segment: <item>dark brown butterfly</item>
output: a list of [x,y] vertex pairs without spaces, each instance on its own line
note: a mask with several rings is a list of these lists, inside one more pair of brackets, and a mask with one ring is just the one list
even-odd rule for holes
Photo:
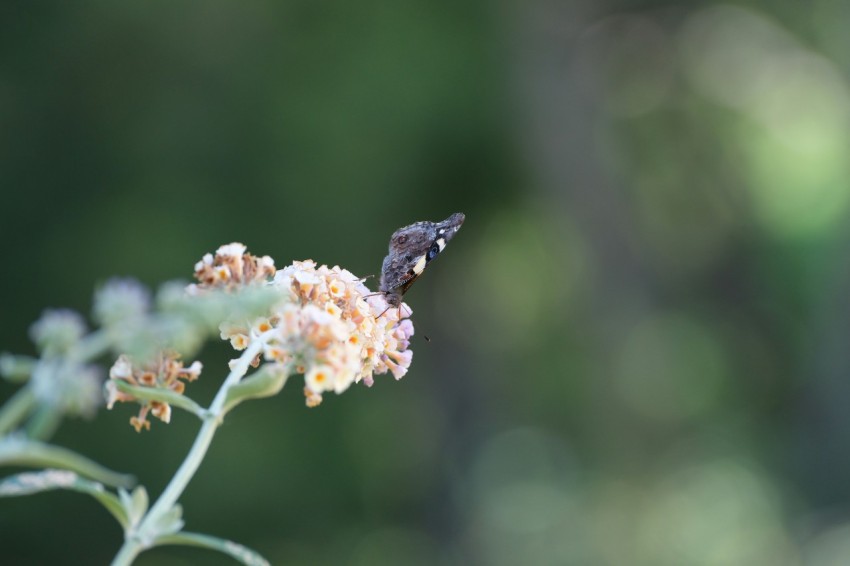
[[420,277],[426,268],[443,250],[460,228],[466,218],[463,213],[455,213],[445,220],[437,223],[428,221],[418,222],[399,229],[392,235],[389,246],[389,253],[383,261],[379,291],[385,295],[387,303],[391,306],[400,308],[403,296],[414,282]]

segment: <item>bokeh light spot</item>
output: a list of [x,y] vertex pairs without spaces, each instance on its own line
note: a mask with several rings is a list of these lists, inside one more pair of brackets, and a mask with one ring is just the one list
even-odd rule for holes
[[628,337],[619,357],[617,378],[620,391],[626,403],[641,415],[660,420],[676,420],[700,415],[712,407],[727,372],[727,365],[723,349],[717,338],[704,326],[692,319],[682,315],[660,315],[650,317],[637,324]]
[[[848,173],[845,156],[850,152],[850,91],[846,79],[833,63],[805,47],[782,27],[757,12],[731,6],[714,6],[695,13],[682,28],[681,39],[683,67],[695,90],[710,100],[740,112],[743,126],[738,136],[743,147],[752,199],[760,220],[769,231],[781,236],[807,236],[829,230],[844,218],[850,198],[850,188],[844,180]],[[754,131],[752,125],[757,125],[760,131]]]
[[668,476],[651,494],[653,504],[640,522],[640,552],[649,563],[667,565],[684,564],[729,565],[768,564],[795,564],[793,550],[781,520],[781,510],[773,487],[765,478],[735,459],[720,459],[714,461],[695,464]]

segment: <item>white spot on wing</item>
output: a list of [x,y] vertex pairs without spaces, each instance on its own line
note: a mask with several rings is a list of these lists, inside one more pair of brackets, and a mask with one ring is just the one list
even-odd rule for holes
[[444,238],[440,238],[436,240],[436,242],[438,246],[440,251],[443,251],[446,245],[445,239]]
[[412,268],[416,275],[420,275],[424,270],[426,263],[426,255],[423,255]]

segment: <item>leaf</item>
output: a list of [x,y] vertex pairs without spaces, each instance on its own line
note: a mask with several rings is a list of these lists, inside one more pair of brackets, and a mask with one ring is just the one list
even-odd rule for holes
[[80,475],[110,486],[130,487],[137,482],[132,475],[122,474],[112,471],[89,459],[70,450],[41,442],[15,436],[0,439],[0,465],[46,468],[59,468],[75,472]]
[[148,510],[149,498],[146,489],[142,486],[137,486],[132,493],[132,505],[131,510],[140,520]]
[[158,517],[154,522],[152,526],[152,530],[162,536],[178,533],[184,527],[184,522],[182,519],[182,506],[176,504],[168,511]]
[[158,546],[165,545],[182,545],[206,548],[224,553],[230,556],[248,566],[269,566],[269,562],[257,552],[242,545],[228,540],[198,533],[192,533],[183,532],[175,534],[162,536],[155,541],[154,545]]
[[122,392],[144,401],[157,401],[169,403],[171,405],[185,410],[202,418],[205,414],[205,410],[199,405],[191,399],[167,389],[134,386],[122,380],[112,380],[118,390]]
[[283,370],[276,366],[266,364],[263,368],[243,380],[229,389],[224,407],[225,414],[245,400],[262,398],[276,395],[284,386],[288,376]]
[[256,318],[267,313],[270,307],[281,299],[281,291],[265,286],[253,286],[243,287],[235,294],[221,290],[212,290],[202,295],[187,295],[183,288],[172,286],[164,287],[157,299],[164,312],[177,315],[181,318],[201,327],[213,335],[218,335],[221,321],[227,319],[239,320]]
[[127,515],[130,528],[137,526],[147,511],[149,502],[148,494],[143,486],[138,486],[130,493],[123,489],[119,489],[120,502]]
[[36,359],[31,357],[6,353],[0,353],[0,376],[12,383],[23,383],[28,380],[36,364]]
[[4,435],[10,431],[15,429],[33,410],[36,406],[36,399],[31,387],[27,386],[22,388],[0,408],[0,436]]
[[102,484],[82,478],[75,473],[67,470],[48,469],[43,471],[33,472],[24,472],[0,480],[0,497],[10,497],[34,494],[59,489],[64,489],[89,494],[102,504],[118,521],[126,529],[129,522],[127,514],[118,498],[105,490]]

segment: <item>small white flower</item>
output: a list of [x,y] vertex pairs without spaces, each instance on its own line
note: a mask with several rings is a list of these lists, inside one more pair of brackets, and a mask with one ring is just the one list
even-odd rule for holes
[[124,355],[120,355],[109,371],[109,375],[110,379],[129,379],[132,375],[132,365],[128,357]]
[[325,304],[325,312],[326,312],[335,318],[339,318],[342,314],[342,310],[333,302],[329,302]]
[[230,337],[230,341],[231,345],[235,350],[240,351],[245,350],[249,343],[249,337],[244,334],[237,334]]
[[202,260],[195,264],[195,277],[200,283],[188,289],[191,294],[198,295],[211,288],[237,289],[251,283],[265,284],[268,278],[275,275],[274,262],[270,256],[257,257],[246,252],[246,246],[240,243],[231,243],[220,247],[214,256],[207,254],[203,256]]
[[203,256],[201,260],[196,263],[194,268],[196,272],[203,270],[206,266],[212,266],[213,262],[213,258],[212,254],[208,253]]
[[171,406],[168,404],[155,401],[151,403],[151,415],[152,415],[158,418],[163,422],[167,424],[170,423],[171,411]]
[[259,260],[259,268],[274,269],[275,266],[273,258],[267,255],[260,257]]
[[274,328],[269,319],[264,317],[257,320],[251,325],[251,330],[253,334],[258,335],[262,334]]
[[302,287],[309,285],[315,285],[319,284],[321,280],[316,274],[309,272],[302,271],[298,271],[294,274],[294,278]]
[[318,393],[335,389],[333,377],[334,373],[333,368],[327,365],[317,365],[310,369],[305,376],[305,385],[313,392]]
[[188,381],[192,381],[196,380],[199,376],[203,368],[202,362],[198,361],[194,361],[188,368],[184,368],[180,373],[181,377],[185,377]]
[[216,252],[216,256],[217,255],[224,257],[241,257],[245,252],[247,248],[246,246],[240,243],[235,242],[233,243],[221,246]]

